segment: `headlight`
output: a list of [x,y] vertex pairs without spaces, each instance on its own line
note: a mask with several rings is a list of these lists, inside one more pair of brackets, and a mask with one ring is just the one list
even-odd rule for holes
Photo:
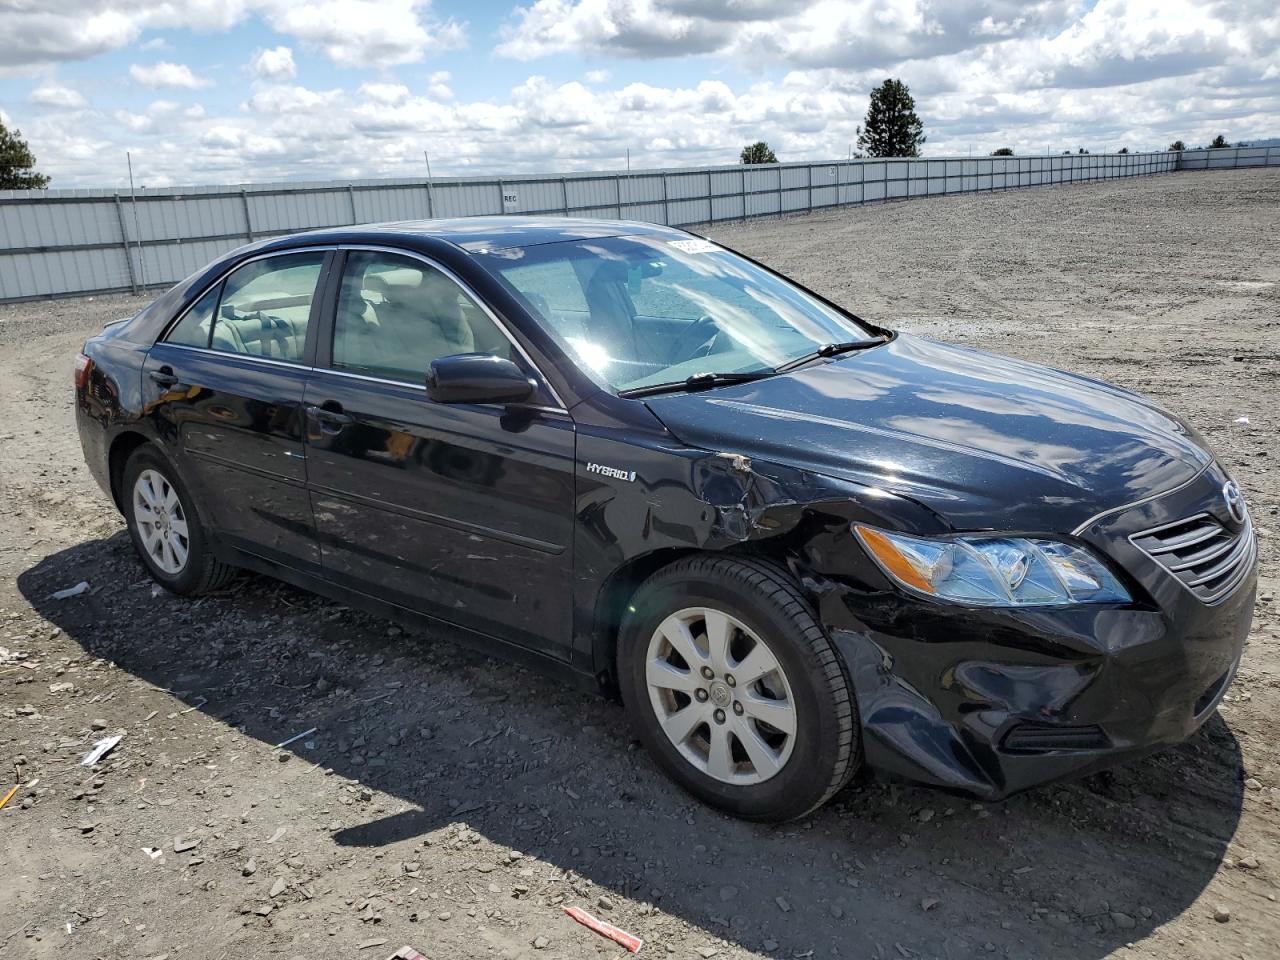
[[966,604],[988,606],[1017,606],[1130,601],[1130,595],[1099,559],[1081,547],[1053,540],[972,535],[938,538],[924,538],[852,524],[856,536],[886,574],[909,591]]

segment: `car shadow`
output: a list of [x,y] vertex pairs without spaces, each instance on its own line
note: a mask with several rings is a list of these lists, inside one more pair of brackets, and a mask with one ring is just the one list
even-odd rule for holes
[[[439,636],[418,635],[265,578],[242,576],[223,595],[188,601],[152,588],[123,533],[63,549],[19,575],[18,588],[31,605],[84,649],[266,745],[317,727],[282,751],[403,801],[410,809],[384,813],[362,793],[331,831],[334,844],[414,860],[399,844],[458,844],[471,833],[565,871],[509,892],[553,905],[557,895],[595,910],[600,895],[644,904],[619,903],[611,918],[652,936],[662,914],[676,916],[729,943],[777,956],[954,957],[985,953],[1078,960],[1106,955],[1186,911],[1213,877],[1241,816],[1243,775],[1239,746],[1229,727],[1217,716],[1187,743],[1116,770],[989,805],[905,785],[857,781],[825,808],[800,822],[771,827],[737,821],[701,806],[664,778],[633,740],[620,707],[537,674],[469,651]],[[79,597],[54,601],[52,592],[84,578],[96,589]]]

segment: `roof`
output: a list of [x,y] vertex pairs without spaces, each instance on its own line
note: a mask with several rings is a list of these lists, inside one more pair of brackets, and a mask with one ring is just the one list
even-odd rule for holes
[[629,221],[543,216],[478,216],[362,225],[313,231],[304,234],[309,239],[328,239],[339,241],[381,235],[395,235],[402,240],[408,237],[439,238],[471,251],[511,248],[558,242],[620,236],[653,235],[673,237],[687,236],[684,232],[657,224]]

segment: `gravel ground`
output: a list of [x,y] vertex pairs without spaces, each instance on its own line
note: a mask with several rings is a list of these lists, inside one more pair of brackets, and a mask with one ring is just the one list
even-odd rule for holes
[[[1275,466],[1280,380],[1280,171],[1231,171],[935,199],[716,228],[712,235],[798,277],[872,320],[1113,380],[1182,412],[1206,434],[1247,491],[1262,538],[1261,600],[1245,662],[1217,717],[1185,745],[1104,774],[988,806],[905,785],[858,781],[812,818],[776,829],[732,821],[688,800],[631,743],[620,707],[456,647],[446,635],[417,635],[259,577],[243,577],[222,595],[188,603],[154,589],[133,557],[119,521],[83,468],[69,405],[71,358],[82,339],[141,301],[114,297],[0,308],[0,796],[16,759],[22,787],[0,815],[0,956],[25,958],[384,957],[410,943],[432,958],[617,957],[621,950],[563,916],[561,905],[578,905],[646,938],[646,956],[743,957],[1277,958],[1280,952],[1280,614],[1276,599],[1280,493]],[[119,731],[124,741],[91,771],[76,763],[95,739]],[[84,579],[92,591],[60,602],[49,595]],[[283,750],[273,745],[315,727]]]

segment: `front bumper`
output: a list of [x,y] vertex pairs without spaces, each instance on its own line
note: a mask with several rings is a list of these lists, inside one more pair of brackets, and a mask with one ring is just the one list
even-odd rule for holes
[[1220,511],[1221,472],[1214,466],[1193,484],[1144,505],[1106,517],[1078,533],[1130,574],[1138,601],[1126,607],[985,609],[942,605],[892,592],[871,593],[831,582],[818,595],[821,619],[848,666],[858,702],[866,763],[876,770],[990,800],[1055,780],[1085,774],[1184,740],[1210,717],[1230,684],[1251,626],[1257,573],[1256,556],[1235,590],[1213,605],[1205,604],[1131,544],[1129,535],[1197,512]]

